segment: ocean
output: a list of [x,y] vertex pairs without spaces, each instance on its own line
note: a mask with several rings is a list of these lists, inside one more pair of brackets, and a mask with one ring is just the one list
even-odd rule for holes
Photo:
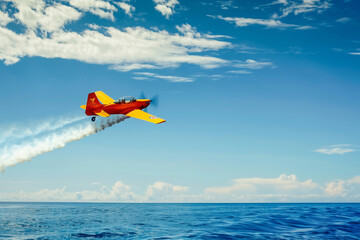
[[0,239],[153,239],[293,239],[360,239],[360,204],[345,203],[329,204],[325,203],[281,204],[193,204],[103,203],[0,203]]

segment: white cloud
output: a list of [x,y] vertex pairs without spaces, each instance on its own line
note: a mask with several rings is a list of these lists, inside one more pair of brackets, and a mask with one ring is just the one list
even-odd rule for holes
[[218,2],[220,5],[221,9],[226,10],[230,9],[231,8],[237,8],[239,7],[235,6],[233,0],[226,0],[222,1],[218,1]]
[[6,26],[8,23],[12,21],[13,20],[9,17],[8,13],[0,11],[0,26]]
[[160,67],[149,64],[143,64],[133,63],[135,64],[131,64],[125,65],[127,64],[121,65],[114,65],[110,67],[110,69],[120,71],[122,72],[126,72],[134,70],[145,69],[156,69]]
[[256,61],[251,59],[247,59],[245,62],[239,61],[236,62],[233,66],[237,68],[255,69],[262,69],[266,67],[274,67],[274,64],[271,62],[266,62]]
[[27,1],[15,0],[8,0],[13,2],[17,8],[18,12],[14,14],[14,17],[27,27],[27,29],[33,31],[39,28],[44,31],[49,32],[53,32],[58,30],[63,27],[66,23],[77,20],[81,17],[81,13],[80,13],[74,8],[57,3],[53,5],[46,5],[44,1],[40,0],[31,0]]
[[164,16],[165,16],[168,20],[170,15],[174,14],[174,10],[175,6],[176,5],[180,3],[176,0],[153,0],[156,5],[155,8],[158,11]]
[[[200,33],[193,27],[188,24],[176,26],[179,32],[174,34],[156,29],[151,30],[141,27],[130,27],[122,29],[111,27],[104,27],[90,23],[84,25],[89,27],[81,32],[75,32],[65,28],[65,24],[79,19],[84,12],[99,13],[103,10],[105,17],[113,19],[112,13],[118,9],[108,2],[99,0],[69,0],[69,6],[59,3],[50,4],[41,0],[30,0],[26,1],[14,0],[7,0],[13,2],[16,9],[14,17],[27,28],[24,32],[15,32],[5,27],[11,19],[4,8],[0,16],[0,59],[7,65],[17,63],[22,57],[37,57],[71,59],[97,64],[108,64],[112,65],[111,69],[122,71],[129,71],[137,69],[152,69],[168,67],[176,67],[184,63],[195,64],[205,68],[211,68],[218,67],[229,62],[221,58],[204,55],[205,51],[214,51],[224,48],[231,47],[231,43],[220,40],[215,36]],[[173,78],[168,76],[163,76],[172,81],[185,81],[186,79]],[[167,2],[158,1],[172,6],[176,3],[172,1]]]
[[100,191],[91,191],[87,190],[75,192],[67,192],[65,187],[51,190],[47,189],[43,189],[35,192],[26,192],[22,191],[11,193],[4,193],[0,194],[0,199],[10,201],[46,201],[53,202],[51,201],[78,202],[138,202],[142,202],[142,197],[137,195],[132,192],[130,187],[122,182],[118,181],[113,185],[111,189],[108,189],[104,186],[101,187]]
[[314,29],[317,27],[309,26],[302,26],[295,28],[298,30],[305,30]]
[[[146,191],[143,195],[137,194],[132,191],[131,187],[125,184],[121,181],[117,181],[109,190],[106,186],[101,186],[100,190],[95,191],[83,190],[84,191],[70,192],[66,191],[66,187],[59,188],[51,190],[47,189],[42,189],[35,192],[27,192],[21,191],[10,193],[0,193],[0,201],[45,201],[84,202],[180,202],[184,200],[184,194],[188,189],[188,187],[162,182],[156,182],[153,184],[148,186]],[[95,183],[95,185],[99,185],[99,183]]]
[[303,202],[305,201],[310,202],[359,201],[360,197],[360,175],[348,180],[337,180],[327,183],[323,186],[312,181],[311,179],[303,181],[299,181],[295,175],[287,175],[283,174],[277,178],[242,178],[233,180],[232,185],[221,187],[213,187],[205,189],[203,198],[210,202]]
[[233,184],[231,186],[223,187],[213,187],[205,189],[205,194],[226,195],[230,195],[236,193],[256,193],[261,191],[261,194],[280,194],[278,193],[285,194],[291,193],[296,194],[300,194],[305,191],[306,192],[315,190],[319,188],[317,184],[309,180],[302,182],[298,181],[295,175],[289,175],[283,174],[277,178],[242,178],[233,180]]
[[277,4],[283,4],[284,8],[281,9],[282,13],[282,15],[278,17],[285,17],[291,14],[297,15],[305,13],[314,12],[321,13],[325,10],[329,8],[330,8],[331,5],[328,0],[300,0],[288,2],[289,1],[279,1],[279,0],[272,3]]
[[360,49],[357,49],[357,52],[351,52],[348,54],[353,55],[360,55]]
[[341,144],[337,145],[333,145],[320,148],[314,151],[317,152],[330,155],[337,154],[343,154],[351,152],[357,151],[356,149],[352,148],[352,145],[346,144]]
[[303,181],[298,180],[295,175],[289,175],[283,174],[276,178],[263,178],[259,177],[249,178],[240,178],[233,180],[231,184],[227,186],[213,187],[206,188],[203,192],[196,194],[189,194],[189,187],[158,181],[152,184],[148,185],[145,192],[141,194],[134,192],[130,186],[120,181],[115,182],[115,184],[109,188],[96,182],[90,184],[94,186],[99,186],[99,190],[87,190],[71,192],[65,187],[53,189],[43,189],[33,192],[28,192],[20,191],[7,193],[2,191],[0,194],[0,201],[55,201],[88,202],[340,202],[358,202],[360,199],[360,175],[347,180],[335,180],[321,185],[314,182],[310,179]]
[[146,77],[132,77],[133,79],[138,80],[150,80]]
[[135,7],[125,2],[115,2],[115,4],[119,6],[119,7],[125,11],[125,13],[129,15],[130,16],[132,16],[132,12],[136,11],[135,10]]
[[228,73],[241,74],[249,74],[252,72],[245,70],[230,70],[232,71],[227,71]]
[[113,11],[117,11],[116,7],[109,3],[110,2],[99,0],[68,0],[71,6],[75,7],[83,11],[88,12],[89,12],[102,18],[109,19],[114,21]]
[[351,19],[348,17],[342,17],[344,18],[340,18],[335,21],[341,23],[346,23],[350,21]]
[[208,15],[209,17],[221,19],[228,22],[234,23],[239,27],[246,27],[250,25],[261,25],[265,26],[269,28],[281,28],[300,27],[297,25],[284,23],[279,20],[271,19],[257,19],[253,18],[233,17],[228,17],[216,16]]
[[337,180],[339,181],[331,182],[326,184],[325,192],[329,195],[334,196],[340,196],[345,197],[346,195],[345,186],[346,182],[342,180]]
[[94,30],[86,30],[81,33],[66,31],[60,31],[52,33],[49,37],[38,36],[33,33],[18,34],[6,28],[0,27],[0,59],[4,60],[5,64],[11,64],[15,63],[25,56],[38,56],[46,58],[53,58],[74,59],[90,63],[103,64],[114,64],[120,69],[122,65],[127,66],[131,66],[131,64],[146,64],[155,65],[158,67],[173,67],[183,63],[196,64],[206,68],[218,67],[219,65],[227,63],[227,61],[216,57],[196,55],[189,53],[196,52],[201,52],[209,50],[216,50],[231,46],[230,43],[213,39],[208,39],[196,33],[183,31],[183,34],[171,34],[166,31],[162,31],[148,30],[142,27],[130,27],[120,30],[112,27],[104,28],[105,34]]
[[148,202],[183,202],[185,197],[184,192],[188,191],[189,188],[184,186],[176,185],[171,184],[163,182],[156,182],[152,185],[148,186],[145,195],[145,200]]
[[[195,80],[192,78],[183,77],[173,76],[166,76],[153,73],[147,72],[137,72],[135,73],[141,75],[145,76],[150,77],[161,79],[162,79],[166,80],[170,82],[192,82]],[[139,80],[144,80],[142,79],[136,78]]]

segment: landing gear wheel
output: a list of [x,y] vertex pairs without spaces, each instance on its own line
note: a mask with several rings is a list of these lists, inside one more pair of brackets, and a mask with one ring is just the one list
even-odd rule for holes
[[92,117],[91,120],[93,122],[95,122],[96,118],[97,117]]

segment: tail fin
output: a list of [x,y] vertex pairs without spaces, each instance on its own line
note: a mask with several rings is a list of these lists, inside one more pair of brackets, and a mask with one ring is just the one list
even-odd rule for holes
[[86,110],[90,110],[95,109],[99,107],[103,106],[103,103],[102,105],[94,92],[91,93],[89,93],[88,96],[86,108]]

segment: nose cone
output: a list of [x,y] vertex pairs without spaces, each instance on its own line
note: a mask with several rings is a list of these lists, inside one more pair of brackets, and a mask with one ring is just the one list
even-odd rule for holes
[[139,99],[136,101],[141,102],[141,109],[145,109],[146,108],[150,105],[151,101],[150,99]]

